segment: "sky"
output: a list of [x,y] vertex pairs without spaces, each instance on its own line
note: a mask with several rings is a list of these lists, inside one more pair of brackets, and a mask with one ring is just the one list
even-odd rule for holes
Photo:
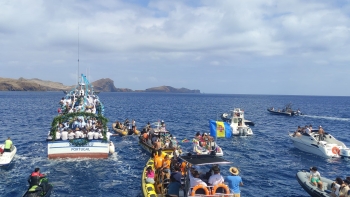
[[205,93],[234,94],[317,95],[350,96],[350,1],[296,0],[175,0],[58,0],[54,1],[0,0],[0,77],[9,78],[36,78],[58,82],[68,85],[76,85],[79,59],[79,73],[85,73],[91,82],[103,78],[112,78],[116,87],[138,90],[165,85],[180,88],[198,89]]

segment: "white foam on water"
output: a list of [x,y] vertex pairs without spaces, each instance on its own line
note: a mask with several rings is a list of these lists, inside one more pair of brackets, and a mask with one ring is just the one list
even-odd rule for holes
[[344,118],[334,117],[322,116],[306,115],[302,115],[305,117],[320,119],[334,120],[343,121],[350,121],[350,118]]

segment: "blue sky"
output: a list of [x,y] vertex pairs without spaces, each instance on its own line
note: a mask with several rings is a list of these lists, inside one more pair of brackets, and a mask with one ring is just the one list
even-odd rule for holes
[[0,2],[0,77],[11,78],[37,78],[60,82],[69,85],[75,84],[77,73],[78,45],[78,28],[80,47],[80,72],[89,73],[90,82],[101,78],[111,78],[117,87],[138,90],[156,86],[167,85],[179,88],[199,89],[206,93],[247,94],[333,95],[340,96],[350,96],[350,65],[350,5],[348,1],[249,0],[243,1],[230,0],[214,1],[210,0],[198,1],[163,1],[159,0],[139,1],[135,0],[73,1],[28,1],[6,0]]

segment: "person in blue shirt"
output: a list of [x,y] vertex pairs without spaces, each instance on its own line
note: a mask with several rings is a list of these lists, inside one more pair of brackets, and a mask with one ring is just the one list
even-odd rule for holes
[[170,182],[168,186],[168,190],[167,194],[171,196],[173,195],[178,196],[179,196],[179,192],[181,187],[181,183],[180,183],[177,181],[176,181],[174,177],[170,177]]
[[231,167],[229,170],[232,175],[233,176],[228,176],[225,178],[225,182],[227,182],[229,187],[231,191],[234,195],[234,197],[240,197],[240,186],[243,186],[242,178],[237,174],[239,174],[239,170],[235,167]]

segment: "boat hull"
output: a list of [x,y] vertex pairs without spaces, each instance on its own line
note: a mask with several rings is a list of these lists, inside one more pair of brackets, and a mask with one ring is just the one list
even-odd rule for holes
[[90,158],[103,159],[108,158],[109,153],[110,151],[110,147],[108,142],[103,142],[100,140],[91,140],[93,141],[89,141],[86,145],[82,146],[77,146],[73,144],[68,141],[52,141],[54,142],[49,141],[48,144],[48,158],[50,159],[65,158]]
[[273,114],[277,115],[292,116],[295,114],[292,112],[281,112],[275,111],[268,109],[266,110]]
[[[5,166],[9,165],[12,161],[15,155],[17,150],[16,146],[13,146],[13,148],[11,152],[5,152],[1,155],[0,156],[0,166]],[[3,147],[2,145],[1,147]]]
[[296,148],[302,151],[318,155],[325,158],[335,158],[340,156],[337,154],[335,154],[328,150],[320,144],[318,144],[313,140],[310,139],[310,142],[308,142],[300,137],[293,137],[291,133],[289,136],[293,143]]

